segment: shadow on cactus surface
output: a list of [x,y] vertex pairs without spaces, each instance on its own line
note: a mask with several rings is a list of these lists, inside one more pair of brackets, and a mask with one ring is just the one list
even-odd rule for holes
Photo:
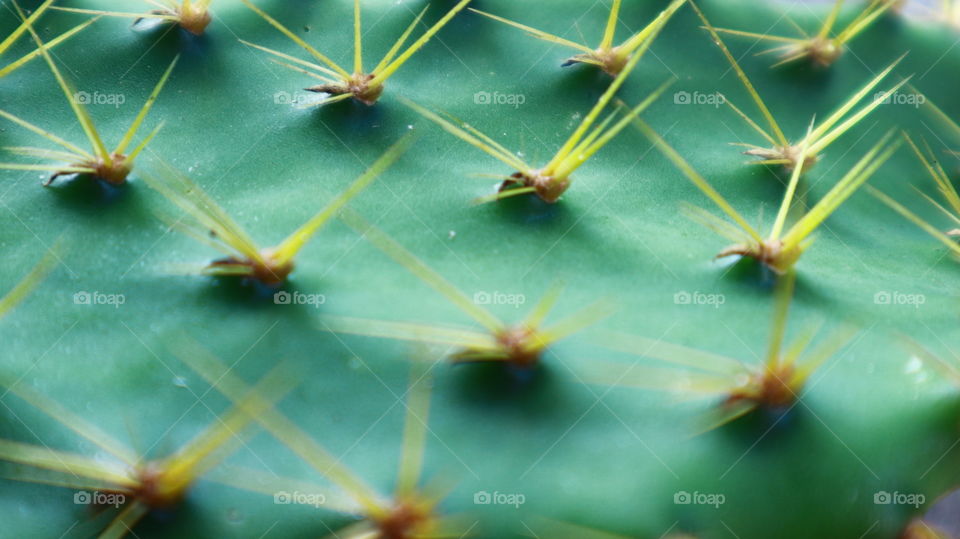
[[[662,0],[472,0],[249,0],[329,61],[322,61],[241,1],[19,0],[26,24],[12,0],[0,0],[0,161],[18,168],[0,170],[0,311],[0,519],[3,536],[36,537],[323,537],[945,537],[958,536],[956,487],[960,484],[960,312],[956,184],[960,169],[960,57],[955,5],[916,2],[703,0],[693,5]],[[87,175],[42,186],[52,171],[91,172],[59,149],[89,139],[101,160],[100,136],[128,152],[148,140],[120,186]],[[232,256],[252,269],[261,251],[255,245],[286,245],[282,280],[183,275],[171,266]],[[569,181],[543,198],[534,188],[499,201],[492,182],[552,161]],[[368,104],[349,98],[312,107],[342,89],[318,86],[307,70],[338,81],[364,80],[385,55],[390,73]],[[766,231],[809,248],[768,266]],[[718,260],[716,231],[756,244]],[[817,49],[704,27],[777,37],[825,36]],[[743,416],[703,432],[701,421],[732,403]],[[783,159],[738,153],[759,143]],[[759,53],[782,44],[795,61]],[[134,142],[123,135],[142,123],[145,132]],[[428,35],[413,55],[402,51]]]

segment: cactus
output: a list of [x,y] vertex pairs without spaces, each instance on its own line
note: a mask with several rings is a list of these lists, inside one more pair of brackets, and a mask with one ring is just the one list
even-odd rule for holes
[[89,9],[57,7],[55,9],[69,12],[127,18],[133,18],[134,26],[151,19],[164,24],[176,24],[185,30],[197,36],[202,35],[211,21],[210,8],[211,0],[198,0],[194,2],[190,0],[182,0],[182,3],[178,3],[173,0],[167,0],[166,4],[149,0],[145,2],[159,8],[144,12],[135,13]]
[[960,107],[955,6],[873,0],[801,4],[741,0],[584,2],[580,0],[231,1],[0,0],[0,212],[3,225],[0,314],[0,535],[16,537],[585,537],[956,537],[958,466],[958,270]]
[[175,57],[156,85],[130,126],[114,150],[108,150],[87,109],[83,94],[74,90],[64,77],[45,45],[34,31],[28,18],[23,18],[18,7],[18,12],[34,39],[40,52],[49,66],[72,109],[78,122],[93,147],[90,153],[60,137],[8,112],[0,111],[0,115],[24,128],[61,146],[67,152],[31,147],[6,147],[9,151],[23,155],[67,162],[65,166],[46,164],[26,164],[4,163],[0,167],[10,170],[46,170],[54,172],[43,184],[49,186],[60,176],[83,174],[115,186],[124,184],[133,167],[134,161],[163,126],[162,122],[127,155],[128,148],[178,61],[179,57]]
[[874,21],[897,3],[892,0],[871,0],[868,6],[861,9],[857,16],[834,35],[833,30],[843,5],[843,1],[836,1],[816,33],[811,36],[798,27],[798,29],[805,37],[787,37],[768,34],[725,29],[716,29],[719,31],[756,40],[785,44],[764,51],[760,54],[779,53],[781,58],[774,67],[802,60],[806,60],[820,67],[828,67],[834,63],[843,52],[845,45],[871,25]]
[[313,64],[265,47],[245,43],[276,56],[312,69],[312,72],[288,63],[279,63],[284,66],[311,76],[325,83],[307,88],[308,91],[325,94],[330,96],[316,104],[325,105],[352,98],[363,104],[372,105],[378,101],[384,90],[385,82],[460,11],[472,0],[461,0],[407,49],[402,49],[413,31],[422,20],[425,10],[420,12],[373,70],[366,72],[363,66],[363,41],[361,7],[359,0],[354,0],[354,63],[352,72],[340,66],[248,0],[243,0],[244,4],[301,47],[323,65]]
[[[51,7],[54,0],[47,0],[35,9],[28,17],[23,17],[18,10],[18,15],[22,19],[16,29],[7,35],[0,44],[0,57],[13,46],[15,42],[29,30],[31,26],[47,9]],[[41,55],[43,49],[39,47],[22,56],[18,59],[5,65],[0,70],[0,79],[11,73],[31,60]],[[63,42],[92,24],[97,19],[91,19],[74,27],[51,40],[47,44],[48,48],[52,48]]]

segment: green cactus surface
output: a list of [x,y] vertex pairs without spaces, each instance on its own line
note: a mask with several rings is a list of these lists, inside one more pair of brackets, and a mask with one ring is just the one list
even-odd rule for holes
[[[528,194],[476,205],[516,170],[446,131],[419,109],[468,123],[535,167],[549,162],[615,79],[595,64],[562,65],[577,52],[464,8],[390,76],[373,106],[351,99],[315,108],[317,81],[250,43],[313,62],[306,52],[239,0],[215,0],[202,36],[160,21],[104,16],[47,51],[111,148],[119,142],[175,57],[180,57],[134,139],[134,146],[162,123],[122,185],[67,175],[44,187],[49,170],[0,170],[0,297],[41,264],[25,295],[0,321],[0,537],[97,537],[125,507],[89,504],[80,494],[103,495],[55,463],[44,469],[36,459],[71,453],[106,462],[103,445],[76,432],[91,424],[148,461],[173,456],[206,431],[214,456],[181,498],[152,490],[142,496],[158,502],[131,529],[114,525],[112,532],[133,537],[520,537],[887,538],[935,533],[916,521],[960,483],[960,381],[937,362],[960,360],[960,268],[954,250],[860,188],[811,235],[815,240],[783,276],[749,259],[713,258],[732,243],[687,216],[690,205],[724,215],[636,125],[630,123],[573,173],[555,204]],[[955,179],[960,136],[929,104],[960,121],[960,30],[937,10],[907,1],[876,16],[826,68],[803,60],[777,67],[768,42],[722,32],[721,36],[790,141],[796,141],[906,52],[899,64],[858,105],[864,106],[912,74],[910,81],[830,145],[798,179],[788,226],[822,198],[887,132],[893,145],[907,133]],[[767,128],[754,102],[690,3],[667,19],[598,120],[638,105],[666,82],[672,84],[638,116],[756,228],[767,232],[775,220],[792,171],[753,163],[736,143],[767,144],[724,100]],[[786,406],[760,408],[705,433],[699,426],[725,402],[684,389],[698,367],[664,364],[628,342],[664,342],[761,366],[794,278],[785,342],[818,328],[813,346],[845,330],[852,338],[815,370]],[[281,288],[188,272],[225,256],[177,229],[187,215],[151,185],[176,169],[199,187],[261,246],[277,245],[334,200],[401,139],[410,147],[309,239]],[[463,348],[335,331],[336,321],[359,319],[486,330],[383,245],[390,239],[506,325],[522,322],[542,297],[557,297],[544,328],[586,309],[583,328],[545,347],[534,366],[448,360]],[[0,109],[88,150],[86,136],[42,54],[0,78]],[[354,3],[350,0],[250,0],[348,71],[354,65]],[[614,2],[578,0],[475,0],[467,6],[596,48]],[[701,0],[695,5],[717,27],[781,36],[817,33],[833,3]],[[370,71],[427,5],[407,44],[413,42],[458,3],[450,0],[361,0],[364,67]],[[903,142],[867,181],[941,232],[959,227],[921,195],[948,204],[910,145]],[[414,501],[362,529],[365,512],[338,474],[342,466],[376,493],[419,501],[430,492],[451,530],[403,527],[420,516]],[[665,0],[622,0],[613,44],[639,32],[670,4]],[[31,26],[46,43],[96,16],[48,8]],[[156,3],[115,0],[56,0],[55,7],[148,13]],[[0,119],[0,147],[56,146],[5,117]],[[26,31],[0,57],[0,68],[39,48]],[[0,0],[0,40],[22,25],[13,0]],[[294,430],[325,448],[329,458],[310,463],[297,450]],[[840,29],[872,2],[848,0],[838,12]],[[651,375],[638,385],[611,373],[631,364]],[[1,149],[0,163],[41,162]],[[16,463],[8,443],[34,447]],[[418,432],[424,436],[422,471],[416,465]],[[42,2],[19,0],[27,14]]]

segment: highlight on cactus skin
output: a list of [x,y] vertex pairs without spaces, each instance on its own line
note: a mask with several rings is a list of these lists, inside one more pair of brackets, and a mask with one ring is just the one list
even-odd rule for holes
[[664,341],[623,334],[607,334],[603,341],[604,345],[616,350],[670,364],[670,368],[657,368],[636,364],[619,364],[608,361],[582,367],[584,380],[588,383],[669,391],[719,399],[718,405],[701,426],[710,431],[756,410],[764,410],[778,417],[792,409],[812,374],[850,342],[856,333],[850,328],[844,328],[827,337],[815,347],[811,347],[819,327],[813,327],[800,334],[790,345],[785,345],[789,307],[794,295],[796,273],[791,271],[778,283],[770,338],[766,355],[760,365],[734,358],[672,344]]
[[[801,174],[817,163],[820,153],[850,129],[862,121],[880,105],[909,81],[911,77],[906,78],[891,88],[874,96],[871,102],[852,115],[844,119],[901,61],[903,56],[882,71],[824,120],[812,127],[800,141],[792,143],[787,139],[779,125],[745,73],[717,33],[718,29],[714,28],[695,4],[691,4],[711,35],[715,43],[719,47],[760,111],[770,131],[765,130],[728,99],[724,100],[744,122],[756,131],[772,146],[766,147],[743,143],[734,144],[748,148],[744,154],[760,158],[750,164],[765,165],[781,165],[789,173],[801,163]],[[803,146],[807,149],[801,161],[799,153]]]
[[133,27],[146,20],[154,20],[166,24],[176,24],[190,33],[198,36],[202,35],[211,21],[211,16],[209,10],[212,0],[167,0],[163,1],[151,0],[144,0],[146,4],[157,8],[144,12],[125,12],[63,7],[53,8],[63,11],[115,17],[134,18]]
[[609,301],[601,300],[549,326],[543,327],[543,323],[559,298],[562,288],[556,284],[543,296],[524,320],[515,324],[504,323],[395,241],[354,212],[348,210],[343,213],[342,219],[376,247],[442,295],[451,303],[485,328],[485,332],[455,327],[324,315],[319,319],[321,328],[325,331],[401,340],[456,347],[460,350],[449,358],[455,363],[480,362],[496,362],[521,370],[531,369],[538,366],[547,347],[613,314]]
[[[468,537],[472,523],[463,521],[459,515],[442,515],[438,507],[452,487],[443,480],[420,487],[427,439],[430,398],[430,371],[414,367],[406,404],[407,411],[395,491],[390,495],[381,494],[343,464],[301,427],[297,425],[275,408],[267,398],[256,399],[257,388],[250,388],[216,357],[194,343],[186,343],[181,357],[216,389],[258,422],[260,426],[335,486],[337,490],[326,497],[324,507],[362,519],[339,530],[327,530],[337,537],[377,537],[385,539],[402,539],[422,537]],[[219,480],[237,488],[260,492],[264,491],[258,482],[247,480],[256,476],[245,469],[232,475],[220,474]],[[300,479],[277,477],[268,478],[271,486],[286,487],[288,491],[299,485],[309,484]],[[310,485],[311,493],[323,493],[331,489]],[[271,496],[277,491],[266,491]]]
[[838,59],[843,52],[846,44],[869,27],[884,13],[896,4],[898,0],[869,0],[869,4],[859,10],[859,14],[841,30],[834,35],[833,31],[845,0],[836,0],[831,11],[815,35],[810,35],[788,18],[787,19],[803,37],[789,37],[722,28],[716,28],[717,31],[758,40],[783,44],[761,52],[760,54],[778,53],[781,59],[773,65],[775,67],[801,60],[805,60],[821,67],[829,67]]
[[492,176],[501,180],[497,193],[480,198],[476,202],[480,204],[526,194],[534,194],[547,203],[556,203],[570,186],[572,181],[571,175],[616,136],[655,101],[673,81],[666,82],[611,126],[618,113],[615,109],[594,128],[594,124],[646,52],[665,22],[661,20],[630,59],[598,101],[550,161],[540,169],[526,163],[499,143],[470,125],[454,119],[449,120],[409,100],[403,100],[407,105],[451,134],[461,139],[516,170],[510,176]]
[[98,537],[124,537],[151,511],[166,510],[181,504],[190,487],[210,469],[227,457],[242,441],[242,433],[254,419],[252,415],[280,398],[293,388],[295,379],[278,367],[257,384],[249,396],[244,395],[235,407],[218,418],[189,442],[167,456],[156,458],[139,455],[127,445],[74,411],[24,384],[20,379],[14,380],[4,375],[0,380],[0,386],[7,392],[15,395],[95,447],[99,454],[91,455],[53,449],[44,443],[36,444],[0,439],[0,460],[17,465],[14,471],[4,474],[7,479],[51,485],[76,490],[80,496],[98,492],[98,503],[113,507],[116,513]]
[[39,37],[28,23],[27,27],[32,35],[92,147],[92,151],[87,151],[44,129],[1,109],[0,116],[60,146],[60,151],[35,147],[4,147],[9,152],[29,157],[37,158],[66,164],[34,164],[0,163],[0,169],[44,171],[53,172],[43,185],[48,186],[61,176],[88,175],[115,186],[124,184],[134,165],[134,161],[156,135],[163,126],[163,121],[137,145],[128,152],[134,138],[177,63],[179,56],[175,57],[158,82],[128,129],[116,147],[111,152],[105,144],[85,106],[83,94],[76,91],[64,77]]
[[566,61],[562,66],[565,67],[581,63],[595,65],[610,75],[615,77],[623,70],[632,54],[638,50],[646,41],[662,27],[683,4],[687,0],[673,0],[668,7],[646,26],[619,45],[614,46],[613,42],[617,28],[622,0],[613,0],[610,12],[601,42],[595,50],[585,45],[482,11],[473,8],[469,10],[484,16],[520,29],[539,39],[579,51],[579,53]]
[[410,133],[396,143],[376,161],[344,191],[330,202],[320,211],[276,246],[271,248],[259,248],[249,235],[198,185],[185,175],[168,168],[163,174],[142,176],[146,182],[187,214],[188,220],[168,219],[170,226],[227,255],[203,267],[199,273],[219,277],[237,277],[273,287],[282,285],[294,268],[294,258],[318,230],[323,226],[354,197],[360,193],[402,156],[413,142],[414,136]]
[[[794,200],[802,169],[798,167],[794,168],[770,233],[765,237],[747,222],[727,200],[658,134],[640,119],[634,119],[635,123],[643,133],[700,191],[714,202],[733,223],[695,206],[685,206],[687,215],[719,235],[737,243],[719,252],[717,259],[736,255],[753,258],[778,274],[787,273],[813,241],[810,235],[886,162],[899,148],[899,141],[890,143],[893,132],[888,133],[867,152],[834,186],[824,197],[791,226],[785,229],[786,221]],[[802,145],[797,159],[804,160],[808,149]]]
[[425,14],[428,6],[423,9],[377,65],[370,71],[365,71],[363,59],[360,0],[354,0],[354,65],[351,73],[306,42],[292,31],[248,0],[242,0],[244,4],[310,54],[318,63],[302,60],[284,53],[242,40],[245,44],[273,55],[286,61],[273,60],[281,65],[321,81],[321,84],[305,88],[309,91],[326,94],[330,96],[310,106],[321,106],[352,98],[361,103],[372,106],[378,101],[383,92],[385,82],[455,16],[469,4],[472,0],[461,0],[419,38],[404,50],[404,45]]
[[[39,6],[10,34],[0,42],[0,59],[10,49],[27,30],[52,4],[56,0],[47,0]],[[72,28],[46,43],[46,48],[51,49],[64,42],[94,23],[97,19],[91,19]],[[39,48],[0,68],[0,78],[5,77],[41,54],[41,48]],[[14,1],[13,5],[17,15],[23,20],[24,15],[18,3]]]
[[946,358],[933,352],[929,349],[911,338],[907,337],[904,339],[907,349],[917,357],[927,364],[933,367],[939,372],[948,378],[955,385],[960,386],[960,364],[958,364],[957,358]]

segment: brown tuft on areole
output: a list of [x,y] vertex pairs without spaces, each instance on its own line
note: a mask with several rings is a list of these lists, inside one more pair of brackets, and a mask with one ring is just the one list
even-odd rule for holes
[[506,328],[495,335],[497,343],[503,350],[508,358],[507,361],[511,364],[517,367],[526,368],[534,367],[539,363],[541,352],[539,347],[534,346],[530,346],[531,340],[537,338],[535,330],[523,325]]
[[332,96],[337,96],[347,94],[351,94],[354,99],[366,105],[371,106],[375,104],[381,96],[384,90],[384,84],[379,84],[372,86],[368,83],[374,78],[374,74],[355,74],[347,81],[324,84],[306,88],[304,90],[319,93],[326,93]]
[[816,37],[810,41],[805,45],[805,49],[810,60],[816,65],[820,67],[828,67],[834,63],[843,52],[842,47],[837,45],[832,39],[821,37]]
[[722,258],[736,255],[753,258],[778,273],[783,274],[794,264],[801,253],[800,249],[783,250],[783,240],[768,240],[758,243],[732,245],[720,252],[715,258]]
[[125,183],[128,176],[132,169],[127,163],[125,155],[115,153],[111,155],[109,164],[99,158],[96,163],[92,168],[94,168],[96,177],[112,185],[121,185]]
[[180,503],[185,494],[180,488],[172,489],[166,482],[166,467],[160,462],[149,462],[138,471],[139,486],[132,492],[136,500],[153,509],[161,509],[171,507]]
[[768,408],[782,408],[790,406],[797,400],[797,389],[794,382],[795,370],[792,365],[781,365],[772,370],[766,369],[751,376],[748,382],[743,386],[731,392],[727,400],[728,405],[743,401],[750,401],[760,406]]
[[275,287],[282,285],[293,270],[295,266],[292,261],[285,264],[281,264],[274,261],[274,256],[271,250],[266,249],[261,252],[261,256],[265,263],[261,263],[257,261],[235,257],[228,257],[216,260],[207,265],[210,269],[219,266],[246,266],[249,270],[249,274],[240,276],[255,280],[265,285]]
[[519,187],[533,187],[537,196],[547,203],[555,203],[569,187],[570,183],[569,179],[558,181],[555,177],[541,175],[539,171],[535,171],[531,174],[526,174],[521,172],[517,172],[510,176],[510,179],[504,180],[497,191],[502,192]]
[[431,515],[429,510],[417,503],[400,501],[392,509],[389,514],[376,522],[380,539],[410,539],[421,536],[421,529],[430,522]]
[[192,5],[185,9],[178,7],[179,15],[179,23],[182,28],[195,35],[199,36],[203,34],[211,21],[211,16],[209,11],[205,8]]

